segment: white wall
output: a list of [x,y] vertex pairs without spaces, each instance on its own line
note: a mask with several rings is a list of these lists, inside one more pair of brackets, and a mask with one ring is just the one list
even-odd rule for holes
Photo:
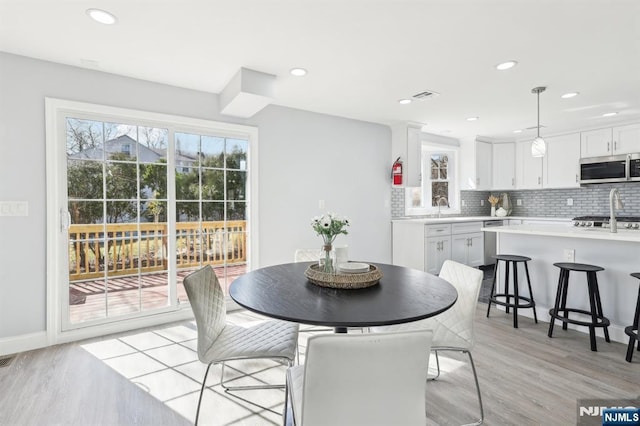
[[259,126],[260,183],[259,228],[260,265],[291,261],[296,247],[320,247],[320,238],[314,235],[309,223],[311,217],[322,212],[318,207],[318,200],[325,199],[326,208],[351,217],[353,223],[348,237],[338,241],[350,245],[350,257],[379,262],[390,262],[390,187],[388,179],[391,144],[390,129],[385,126],[274,106],[270,106],[251,119],[241,120],[218,115],[218,95],[190,90],[12,55],[0,52],[0,201],[28,201],[29,217],[0,217],[0,339],[44,331],[46,315],[45,147],[44,98],[51,97],[214,120]]

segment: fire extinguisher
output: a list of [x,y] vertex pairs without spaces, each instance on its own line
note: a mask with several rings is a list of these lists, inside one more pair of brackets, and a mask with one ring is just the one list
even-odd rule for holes
[[402,162],[399,156],[393,164],[392,169],[392,179],[393,185],[402,185],[403,179],[403,172],[402,168],[403,168]]

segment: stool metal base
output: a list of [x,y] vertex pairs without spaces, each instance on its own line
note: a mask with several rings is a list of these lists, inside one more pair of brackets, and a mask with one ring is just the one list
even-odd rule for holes
[[[510,313],[510,308],[513,308],[513,327],[518,329],[518,314],[517,310],[520,308],[532,308],[534,316],[535,323],[538,323],[537,315],[530,280],[527,261],[532,260],[528,257],[513,255],[495,255],[496,263],[494,270],[494,274],[486,316],[489,317],[491,307],[492,303],[506,307],[506,313]],[[521,262],[524,263],[528,288],[529,292],[529,297],[520,296],[519,291],[517,271],[517,264]],[[504,278],[505,293],[495,293],[495,287],[497,278],[499,262],[501,261],[505,262],[505,280]],[[509,272],[511,263],[513,263],[513,294],[509,293]],[[505,301],[497,299],[504,297]],[[521,303],[523,301],[528,303]]]

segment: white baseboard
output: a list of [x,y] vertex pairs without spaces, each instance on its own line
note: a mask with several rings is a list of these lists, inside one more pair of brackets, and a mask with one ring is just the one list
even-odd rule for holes
[[0,338],[0,356],[18,353],[40,348],[47,346],[48,341],[47,334],[44,330],[40,332],[30,333],[22,335],[3,338]]

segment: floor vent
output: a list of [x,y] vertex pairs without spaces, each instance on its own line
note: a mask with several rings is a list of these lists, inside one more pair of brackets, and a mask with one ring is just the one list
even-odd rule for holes
[[10,356],[8,357],[0,358],[0,368],[7,367],[9,366],[14,358],[14,356]]

